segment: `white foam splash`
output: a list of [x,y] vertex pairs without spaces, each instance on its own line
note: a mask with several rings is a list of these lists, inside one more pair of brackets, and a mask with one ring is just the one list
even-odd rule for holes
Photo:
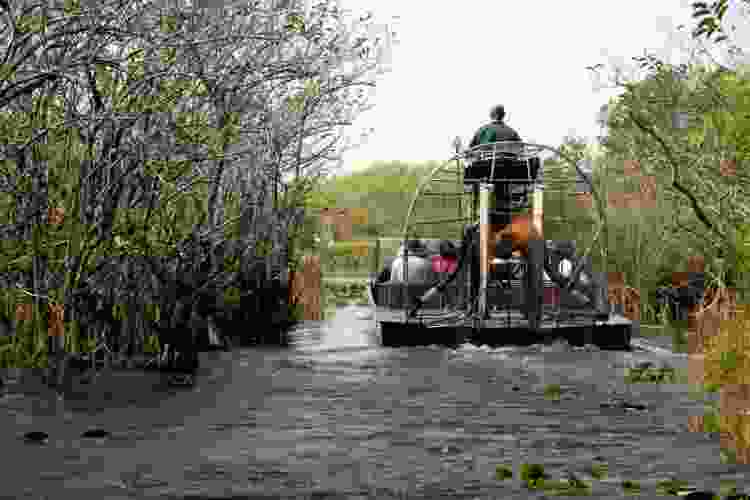
[[631,339],[631,344],[634,348],[654,354],[659,355],[671,357],[686,357],[689,356],[685,353],[676,353],[670,350],[654,345],[643,339],[637,338]]

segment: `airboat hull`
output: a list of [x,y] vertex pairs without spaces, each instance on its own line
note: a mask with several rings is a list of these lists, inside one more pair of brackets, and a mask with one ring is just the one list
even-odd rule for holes
[[[386,289],[375,290],[375,283],[371,281],[368,290],[375,319],[380,327],[382,345],[389,347],[435,345],[454,346],[467,342],[478,345],[497,347],[515,345],[519,346],[550,342],[556,339],[565,339],[570,345],[579,346],[591,344],[605,350],[630,350],[634,322],[615,312],[603,315],[591,309],[560,306],[561,302],[544,306],[541,320],[537,328],[532,327],[521,311],[523,296],[518,282],[509,290],[497,291],[506,293],[510,308],[490,310],[488,319],[482,320],[472,319],[459,311],[457,307],[446,306],[446,302],[436,302],[421,310],[414,319],[407,318],[408,306],[412,303],[411,299],[424,293],[419,285],[393,286],[390,290],[404,290],[399,294],[383,293]],[[560,292],[552,287],[550,282],[545,282],[545,292],[555,291],[558,298]],[[459,303],[449,292],[448,303]],[[501,294],[490,301],[497,303]]]
[[414,320],[404,321],[404,312],[375,307],[375,316],[380,328],[382,346],[390,347],[435,345],[455,346],[466,342],[478,345],[497,347],[517,345],[524,346],[539,343],[546,343],[559,339],[566,340],[570,345],[579,346],[590,344],[604,350],[631,350],[632,322],[625,317],[615,314],[605,321],[597,320],[566,320],[542,319],[538,329],[529,328],[527,321],[521,317],[511,318],[510,325],[505,313],[491,313],[489,319],[478,321],[467,319],[448,321],[438,326],[426,326],[424,322]]

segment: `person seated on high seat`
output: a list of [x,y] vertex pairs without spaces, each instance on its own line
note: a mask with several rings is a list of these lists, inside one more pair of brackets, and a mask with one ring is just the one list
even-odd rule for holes
[[[399,249],[399,254],[394,260],[391,267],[390,280],[395,281],[420,282],[432,282],[436,276],[432,270],[430,261],[427,258],[427,250],[422,242],[418,240],[407,240],[405,250],[403,246]],[[405,265],[403,256],[406,249],[407,260],[406,264],[408,276],[404,276],[404,269]]]
[[436,239],[426,239],[422,241],[425,247],[426,247],[428,259],[432,260],[436,256],[440,254],[440,240]]
[[496,142],[509,141],[517,141],[521,142],[522,140],[518,133],[513,129],[504,123],[505,111],[503,105],[497,105],[491,109],[490,115],[492,122],[481,127],[475,134],[470,143],[470,148],[483,144],[488,144]]
[[376,277],[376,283],[383,283],[389,281],[390,279],[392,263],[396,258],[396,256],[385,256],[384,259],[384,264],[379,273]]
[[[536,179],[538,171],[538,160],[530,159],[526,162],[518,161],[522,146],[520,143],[517,148],[509,146],[497,151],[502,153],[503,160],[498,160],[493,180],[501,178],[508,179],[508,182],[501,182],[496,185],[495,192],[495,209],[505,213],[491,214],[491,223],[503,226],[510,223],[511,216],[508,212],[514,204],[514,195],[518,199],[517,203],[528,204],[527,190],[529,182]],[[481,145],[509,141],[522,142],[521,138],[515,130],[504,123],[505,111],[503,105],[498,105],[492,108],[490,115],[493,121],[479,129],[474,136],[470,143],[471,148]],[[468,167],[464,177],[471,178],[484,178],[490,176],[491,168],[495,161],[475,160]]]

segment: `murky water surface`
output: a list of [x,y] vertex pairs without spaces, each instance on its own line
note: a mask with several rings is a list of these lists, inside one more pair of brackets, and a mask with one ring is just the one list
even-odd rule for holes
[[[572,470],[591,482],[596,498],[621,498],[620,480],[639,479],[645,496],[653,496],[655,482],[676,476],[697,486],[718,490],[719,479],[737,479],[740,487],[747,472],[742,466],[720,465],[718,437],[687,432],[687,416],[704,414],[702,405],[689,397],[687,385],[627,385],[622,378],[624,366],[638,360],[666,361],[678,368],[686,368],[686,358],[665,353],[582,352],[561,348],[484,348],[467,345],[454,349],[436,347],[387,349],[379,346],[376,324],[355,315],[363,308],[342,308],[331,322],[302,324],[295,333],[293,347],[252,349],[206,355],[197,388],[167,392],[152,375],[114,373],[108,389],[92,390],[94,396],[57,403],[44,395],[0,398],[1,448],[14,465],[12,474],[6,474],[0,498],[59,498],[62,490],[78,499],[161,498],[533,498],[516,480],[500,482],[493,477],[498,464],[542,463],[555,479]],[[610,464],[608,479],[587,479],[585,471],[595,457]],[[50,435],[46,444],[29,444],[19,437],[29,430],[43,430]],[[642,411],[600,406],[616,397],[645,405]],[[95,426],[111,432],[105,439],[81,439],[81,433]],[[546,384],[560,384],[560,400],[546,399],[542,390]]]

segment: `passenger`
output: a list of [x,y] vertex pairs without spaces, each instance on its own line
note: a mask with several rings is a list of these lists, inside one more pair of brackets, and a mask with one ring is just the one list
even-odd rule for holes
[[470,144],[470,148],[483,144],[487,144],[504,141],[523,141],[516,131],[504,123],[505,112],[503,105],[498,105],[491,109],[490,117],[493,121],[479,129],[474,136]]
[[381,270],[376,279],[376,282],[382,283],[386,282],[390,280],[392,265],[398,255],[393,256],[385,256],[383,260],[383,266]]
[[423,240],[427,251],[428,258],[432,259],[434,255],[435,256],[440,254],[440,240],[434,239]]
[[457,266],[458,260],[457,251],[454,244],[449,240],[442,240],[440,243],[439,254],[432,257],[432,267],[433,271],[439,274],[450,273],[454,272]]
[[424,282],[433,281],[436,277],[427,258],[427,251],[423,243],[418,240],[408,240],[406,245],[407,261],[407,268],[408,276],[404,277],[404,250],[403,245],[399,250],[399,254],[392,264],[390,276],[391,281]]

